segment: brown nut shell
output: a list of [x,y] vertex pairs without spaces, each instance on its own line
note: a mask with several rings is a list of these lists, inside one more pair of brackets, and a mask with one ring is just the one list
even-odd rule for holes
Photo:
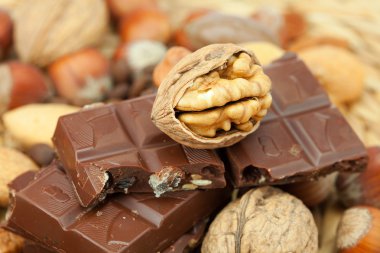
[[[236,56],[241,53],[244,53],[250,57],[250,63],[259,69],[260,75],[262,70],[258,61],[252,53],[241,47],[233,44],[214,44],[202,48],[186,56],[176,64],[163,81],[159,87],[156,99],[153,106],[151,117],[155,125],[173,139],[182,144],[194,148],[203,148],[210,149],[224,147],[232,145],[256,130],[259,126],[259,120],[255,121],[253,126],[250,130],[240,131],[238,128],[234,130],[224,132],[212,137],[206,137],[196,133],[177,118],[178,110],[175,109],[179,102],[184,96],[187,90],[193,85],[193,81],[214,71],[223,68],[232,56]],[[262,73],[266,87],[269,99],[271,99],[269,94],[270,86],[270,79]]]

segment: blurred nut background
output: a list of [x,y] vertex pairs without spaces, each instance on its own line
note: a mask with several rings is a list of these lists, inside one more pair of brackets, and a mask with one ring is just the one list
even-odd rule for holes
[[112,89],[112,82],[110,74],[110,64],[108,59],[95,49],[90,48],[88,49],[83,49],[74,53],[66,55],[56,60],[48,67],[48,71],[58,94],[67,99],[74,104],[80,106],[100,101],[104,99],[105,93]]
[[12,38],[13,25],[10,17],[7,12],[4,11],[0,9],[0,60],[4,58],[8,51],[10,46],[11,46]]
[[40,0],[36,1],[22,1],[16,9],[14,17],[15,27],[14,41],[16,50],[21,60],[41,66],[45,66],[52,62],[56,59],[85,47],[100,44],[104,35],[108,28],[108,12],[106,4],[103,0],[83,0],[79,1],[71,0]]
[[16,61],[12,61],[1,65],[0,66],[0,86],[1,84],[0,93],[0,114],[8,109],[13,109],[22,105],[25,105],[30,103],[41,102],[48,98],[50,94],[50,88],[46,78],[40,69],[32,65]]

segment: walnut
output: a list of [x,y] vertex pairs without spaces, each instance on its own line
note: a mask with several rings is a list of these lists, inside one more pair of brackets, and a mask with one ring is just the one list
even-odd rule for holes
[[22,60],[42,66],[46,66],[56,59],[64,55],[95,44],[100,43],[108,28],[108,13],[106,3],[101,0],[83,0],[79,1],[65,0],[40,0],[38,1],[23,1],[16,7],[14,16],[15,28],[15,47],[18,54]]
[[254,55],[243,48],[233,44],[213,44],[200,49],[193,53],[186,56],[176,64],[163,81],[159,87],[156,99],[153,106],[152,119],[156,126],[179,143],[195,148],[216,148],[229,146],[239,141],[259,127],[260,120],[265,116],[272,102],[272,98],[270,94],[271,84],[269,77],[264,74],[262,69]]
[[269,252],[274,253],[280,253],[297,252],[302,253],[317,252],[318,248],[318,231],[311,212],[306,208],[300,200],[278,189],[270,187],[263,187],[251,190],[242,196],[242,198],[231,203],[220,212],[211,225],[202,245],[202,253],[216,253],[221,252],[238,253],[242,252],[257,253]]

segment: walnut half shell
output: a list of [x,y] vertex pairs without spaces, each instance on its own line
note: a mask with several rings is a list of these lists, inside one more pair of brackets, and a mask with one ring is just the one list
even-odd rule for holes
[[272,98],[270,94],[271,84],[269,77],[265,75],[256,57],[250,52],[243,48],[233,44],[214,44],[202,48],[186,56],[175,65],[160,85],[158,91],[156,99],[154,103],[151,117],[156,126],[177,142],[190,147],[211,149],[229,146],[239,141],[259,127],[260,120],[265,116],[272,102]]

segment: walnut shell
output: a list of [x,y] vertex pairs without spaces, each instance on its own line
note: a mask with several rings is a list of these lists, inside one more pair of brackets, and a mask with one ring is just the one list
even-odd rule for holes
[[[271,85],[270,79],[264,74],[258,61],[252,53],[241,47],[233,44],[213,44],[200,49],[186,56],[175,65],[160,85],[158,91],[156,99],[154,103],[151,117],[156,126],[177,142],[190,147],[211,149],[229,146],[239,141],[258,128],[261,119],[266,113],[271,103],[270,89]],[[239,72],[242,60],[250,67],[242,69],[246,72]],[[225,132],[219,132],[220,128]]]
[[242,196],[242,198],[231,203],[221,211],[212,223],[202,245],[202,253],[215,253],[222,252],[237,253],[241,252],[260,253],[266,252],[277,253],[313,253],[318,251],[318,232],[315,222],[311,213],[303,203],[298,199],[276,188],[270,187],[263,187],[251,190]]
[[40,0],[36,1],[22,1],[16,9],[14,18],[15,26],[15,48],[20,58],[24,61],[32,63],[41,66],[45,66],[63,55],[74,52],[82,48],[100,43],[108,28],[108,12],[105,2],[101,0],[83,0],[79,1],[69,0]]

